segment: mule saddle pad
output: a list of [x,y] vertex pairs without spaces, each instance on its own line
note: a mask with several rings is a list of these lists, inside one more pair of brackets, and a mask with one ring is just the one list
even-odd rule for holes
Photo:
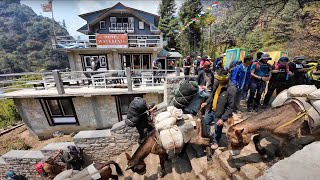
[[295,102],[299,106],[301,110],[306,112],[309,118],[308,117],[308,122],[310,129],[311,133],[315,133],[317,132],[315,131],[320,129],[320,115],[318,111],[308,102],[306,97],[292,97],[288,99],[287,99],[284,104],[291,102]]

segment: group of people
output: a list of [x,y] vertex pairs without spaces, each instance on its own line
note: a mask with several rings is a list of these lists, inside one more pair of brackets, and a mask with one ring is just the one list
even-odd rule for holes
[[[189,55],[184,63],[184,73],[186,76],[190,74],[190,68],[193,66],[197,75],[197,80],[200,91],[206,91],[209,95],[200,107],[206,109],[206,112],[204,116],[204,122],[206,129],[206,133],[212,140],[211,149],[217,149],[222,133],[223,125],[233,113],[241,113],[240,104],[240,100],[247,100],[247,110],[259,112],[261,109],[268,108],[270,99],[274,91],[278,94],[283,90],[295,85],[308,84],[314,83],[317,79],[312,70],[317,70],[317,63],[305,64],[306,58],[302,56],[296,57],[295,56],[294,61],[290,62],[288,57],[282,57],[276,61],[272,66],[267,62],[272,59],[269,54],[258,52],[256,60],[249,56],[246,56],[243,61],[236,61],[231,63],[228,69],[223,68],[222,56],[218,58],[213,62],[205,56],[200,59],[199,56],[192,64]],[[268,89],[264,97],[263,103],[261,101],[261,97],[267,86],[268,81]],[[214,134],[210,131],[212,122],[213,124],[214,122],[215,130]]]

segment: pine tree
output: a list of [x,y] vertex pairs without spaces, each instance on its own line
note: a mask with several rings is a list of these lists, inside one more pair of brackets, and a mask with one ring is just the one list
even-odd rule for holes
[[64,20],[63,18],[62,25],[65,29],[66,27],[65,18]]
[[[182,5],[179,11],[179,18],[183,25],[185,25],[193,19],[200,13],[202,9],[202,5],[200,0],[186,0]],[[184,35],[188,37],[189,45],[189,54],[195,56],[196,52],[199,47],[199,43],[201,40],[201,35],[200,26],[199,24],[194,22],[187,28],[181,33],[186,34]],[[182,47],[182,45],[180,42],[180,48],[185,49],[186,49],[186,47]]]
[[177,30],[178,26],[177,20],[175,19],[174,14],[176,10],[176,4],[174,0],[162,0],[160,4],[159,5],[159,12],[160,16],[159,29],[164,33],[164,37],[167,39],[168,43],[168,48],[175,48],[176,44],[174,37]]

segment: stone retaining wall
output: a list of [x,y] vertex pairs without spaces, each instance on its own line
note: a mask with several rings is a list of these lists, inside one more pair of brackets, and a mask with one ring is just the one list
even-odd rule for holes
[[1,180],[6,178],[4,177],[6,170],[7,172],[8,166],[4,160],[2,160],[4,159],[0,157],[0,178]]
[[[24,175],[29,179],[36,180],[40,180],[42,179],[40,175],[36,172],[34,167],[37,162],[41,161],[44,157],[44,155],[40,152],[42,151],[37,151],[17,150],[11,150],[11,151],[5,154],[1,157],[5,163],[0,164],[0,171],[1,175],[4,175],[7,170],[12,170],[18,174],[20,174]],[[5,179],[2,176],[1,179]]]
[[112,129],[105,130],[87,131],[82,131],[75,135],[73,139],[74,143],[80,148],[83,148],[84,154],[85,152],[86,157],[90,157],[90,160],[96,162],[104,162],[110,160],[110,158],[118,155],[128,150],[131,150],[132,146],[138,142],[139,135],[135,127],[130,127],[125,124],[123,120],[113,126]]

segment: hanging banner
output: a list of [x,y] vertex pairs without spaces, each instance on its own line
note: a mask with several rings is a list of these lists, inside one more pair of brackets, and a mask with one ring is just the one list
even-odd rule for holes
[[126,34],[96,34],[96,42],[97,48],[128,48],[128,35]]

